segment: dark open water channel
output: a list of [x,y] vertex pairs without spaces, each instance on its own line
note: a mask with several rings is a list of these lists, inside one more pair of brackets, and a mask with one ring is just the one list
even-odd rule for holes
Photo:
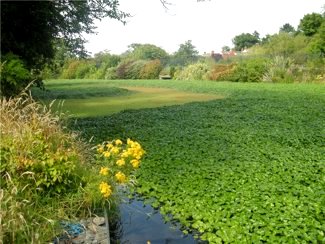
[[134,244],[145,244],[149,243],[154,244],[170,244],[174,243],[183,244],[188,244],[205,243],[202,241],[197,240],[190,234],[186,235],[180,230],[179,225],[168,222],[166,224],[162,216],[158,211],[154,209],[148,204],[144,204],[144,202],[140,200],[136,199],[131,201],[123,201],[120,205],[120,227],[118,241],[113,243]]

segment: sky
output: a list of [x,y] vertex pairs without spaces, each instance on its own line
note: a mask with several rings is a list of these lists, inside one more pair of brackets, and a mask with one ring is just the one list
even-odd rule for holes
[[191,40],[193,44],[200,53],[221,52],[221,47],[226,46],[233,47],[232,40],[235,36],[244,33],[252,33],[256,30],[262,38],[267,34],[273,34],[278,32],[280,27],[287,23],[296,28],[304,15],[312,12],[321,13],[322,9],[325,4],[325,0],[208,0],[204,1],[190,0],[167,0],[170,4],[166,10],[159,0],[119,0],[120,5],[119,9],[132,15],[132,17],[126,19],[126,26],[116,20],[107,18],[95,22],[97,34],[85,35],[88,42],[85,46],[87,50],[93,54],[106,50],[113,54],[120,54],[126,51],[131,43],[152,44],[162,48],[171,54],[178,50],[179,45]]

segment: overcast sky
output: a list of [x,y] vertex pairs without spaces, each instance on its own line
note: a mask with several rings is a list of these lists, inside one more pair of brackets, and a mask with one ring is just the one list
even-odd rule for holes
[[314,12],[321,13],[322,8],[325,4],[325,0],[212,0],[203,2],[195,0],[167,0],[173,5],[169,5],[167,11],[162,5],[159,0],[120,0],[120,10],[130,13],[133,17],[127,19],[127,24],[125,25],[115,20],[109,19],[104,19],[100,22],[96,22],[98,35],[85,35],[85,38],[89,41],[86,45],[86,49],[93,54],[102,51],[107,50],[114,54],[120,54],[127,50],[128,45],[134,43],[148,43],[156,45],[164,49],[170,53],[177,51],[179,45],[190,39],[193,44],[201,54],[212,51],[220,52],[222,47],[226,45],[232,47],[232,38],[242,33],[253,33],[255,30],[260,33],[260,37],[270,34],[277,33],[279,29],[283,24],[288,23],[296,28],[301,18],[306,14]]

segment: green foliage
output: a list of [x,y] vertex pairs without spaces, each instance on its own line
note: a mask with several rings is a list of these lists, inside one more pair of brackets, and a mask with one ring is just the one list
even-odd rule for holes
[[[1,179],[0,183],[1,221],[1,228],[0,239],[7,243],[44,243],[50,240],[59,232],[58,221],[67,218],[72,218],[84,211],[84,207],[90,207],[83,199],[82,188],[85,184],[87,177],[91,175],[91,167],[86,171],[86,167],[90,165],[85,163],[89,160],[87,156],[87,150],[75,134],[64,132],[59,121],[59,117],[52,115],[50,111],[35,102],[28,96],[24,96],[16,98],[1,100],[1,109],[0,113],[1,131],[0,151],[1,159],[0,173]],[[70,203],[73,209],[69,209]]]
[[278,56],[291,57],[295,59],[296,61],[301,63],[305,62],[306,52],[307,54],[306,49],[309,39],[303,35],[299,35],[295,36],[288,33],[282,32],[281,32],[270,37],[268,42],[267,43],[263,45],[263,47],[265,54],[271,56],[271,57]]
[[94,55],[94,59],[97,68],[102,67],[108,68],[112,67],[116,67],[120,61],[121,60],[120,56],[116,55],[113,55],[107,52],[99,52]]
[[153,60],[148,62],[141,68],[140,75],[141,79],[155,79],[159,78],[159,75],[162,69],[162,65],[160,61],[158,60]]
[[229,46],[223,46],[222,49],[222,53],[230,52],[231,50]]
[[124,112],[106,117],[80,119],[72,125],[81,130],[86,138],[94,137],[97,142],[108,136],[124,138],[130,137],[137,138],[146,149],[147,155],[138,173],[138,191],[143,197],[156,199],[155,206],[160,207],[160,211],[178,221],[184,226],[199,231],[202,237],[212,243],[232,242],[249,243],[267,242],[280,243],[324,242],[324,168],[323,126],[325,101],[323,95],[325,86],[310,84],[260,84],[211,82],[149,81],[115,81],[121,85],[135,84],[141,86],[173,87],[174,89],[228,95],[224,99],[184,105]]
[[[318,31],[314,36],[308,45],[308,50],[316,59],[317,57],[320,58],[325,57],[325,22],[324,20],[322,24],[319,28]],[[324,19],[325,20],[325,16]]]
[[171,65],[176,66],[185,66],[192,63],[196,62],[198,60],[198,56],[199,52],[196,49],[191,40],[189,40],[184,43],[185,44],[180,44],[179,48],[174,54],[171,58],[170,63]]
[[292,34],[296,32],[295,28],[291,25],[288,23],[284,24],[280,29],[279,32],[291,33]]
[[166,61],[165,60],[167,59],[168,55],[166,51],[161,48],[151,44],[142,44],[134,43],[130,45],[129,46],[129,50],[127,51],[128,55],[126,55],[130,58],[140,60],[155,60],[157,59]]
[[[81,154],[79,150],[78,143],[73,135],[65,134],[57,124],[57,118],[52,118],[49,111],[43,111],[41,106],[30,100],[21,99],[2,100],[1,107],[1,122],[4,128],[2,132],[1,149],[1,168],[0,173],[2,178],[7,174],[14,178],[20,178],[19,180],[30,187],[36,186],[40,192],[46,192],[46,194],[56,194],[75,190],[81,182],[77,169],[82,161]],[[11,124],[15,121],[14,125]]]
[[67,62],[67,63],[63,68],[61,78],[68,79],[79,79],[86,78],[92,75],[96,77],[97,68],[96,70],[95,63],[91,60],[86,60],[82,59],[80,60],[72,59]]
[[[44,58],[52,58],[54,54],[52,44],[59,35],[63,36],[66,44],[74,52],[79,54],[83,52],[83,46],[84,41],[81,35],[83,33],[94,33],[94,20],[106,17],[122,20],[130,15],[128,15],[118,10],[118,2],[108,0],[100,2],[95,1],[83,2],[71,2],[67,3],[59,2],[42,2],[38,1],[33,3],[19,2],[11,3],[7,2],[2,4],[1,41],[1,52],[6,53],[10,50],[15,50],[14,54],[21,56],[29,68],[39,63],[44,62]],[[15,28],[11,28],[14,24]]]
[[117,70],[117,68],[115,67],[110,67],[112,68],[108,68],[106,71],[105,75],[105,79],[109,80],[113,80],[118,79]]
[[76,71],[78,67],[79,63],[79,61],[77,60],[73,60],[69,61],[66,65],[66,67],[67,68],[63,69],[62,76],[62,78],[67,79],[75,79],[76,77]]
[[239,82],[261,82],[263,78],[263,76],[267,70],[267,64],[268,60],[264,58],[252,57],[248,57],[250,58],[245,58],[236,63],[235,67],[228,77],[226,76],[223,78],[230,81]]
[[303,32],[304,35],[308,36],[312,36],[317,33],[317,32],[319,28],[325,20],[325,19],[321,14],[315,13],[310,13],[312,14],[307,14],[300,20],[300,24],[299,25],[298,30]]
[[[86,33],[94,33],[94,21],[106,17],[113,18],[122,21],[130,15],[118,10],[119,2],[114,0],[108,0],[100,1],[93,0],[89,1],[71,1],[67,2],[57,1],[40,1],[26,2],[22,1],[6,2],[1,3],[1,54],[5,55],[11,52],[19,56],[28,70],[39,70],[55,56],[55,43],[58,39],[63,38],[66,47],[72,52],[81,57],[87,56],[83,45],[85,41],[81,34]],[[13,92],[17,91],[9,88],[3,88]],[[17,83],[24,82],[17,79]]]
[[228,64],[223,64],[219,63],[221,64],[216,64],[212,66],[207,75],[208,79],[210,80],[223,81],[227,81],[231,76],[233,73],[235,68],[235,64],[234,63]]
[[209,66],[205,63],[201,63],[200,62],[193,64],[189,65],[183,69],[178,71],[179,72],[175,72],[174,77],[174,79],[179,80],[203,80],[207,79],[207,73],[209,70]]
[[32,77],[30,73],[26,68],[23,62],[18,56],[11,53],[8,54],[1,57],[1,71],[0,69],[1,75],[1,96],[9,96],[12,94],[16,94],[21,91],[21,90],[27,86],[28,82],[31,82],[31,77]]
[[284,56],[276,56],[276,57],[272,59],[273,60],[269,62],[267,66],[267,71],[264,75],[263,77],[263,81],[269,82],[284,83],[290,83],[294,82],[295,78],[294,76],[295,68],[294,64],[292,59],[283,57]]
[[233,41],[234,46],[235,50],[240,51],[251,47],[258,43],[259,43],[259,34],[256,32],[252,33],[254,34],[247,33],[243,33],[234,37],[232,41]]

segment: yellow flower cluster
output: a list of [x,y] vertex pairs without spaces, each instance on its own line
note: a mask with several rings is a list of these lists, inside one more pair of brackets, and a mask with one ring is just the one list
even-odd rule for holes
[[105,176],[108,175],[109,170],[108,167],[101,167],[100,172],[100,174]]
[[125,174],[119,171],[119,172],[115,174],[115,176],[118,182],[121,183],[125,183],[126,182],[126,178]]
[[118,139],[111,142],[102,144],[97,146],[97,151],[100,160],[104,160],[109,167],[101,167],[99,173],[103,176],[108,176],[108,180],[112,186],[104,182],[105,181],[101,182],[99,187],[102,194],[104,198],[108,198],[112,193],[112,187],[114,187],[114,182],[122,184],[127,182],[128,177],[132,172],[135,169],[139,168],[140,164],[140,161],[145,153],[141,146],[138,142],[128,139],[126,143],[124,143],[119,139]]
[[132,164],[133,168],[138,168],[140,164],[140,161],[136,159],[134,159],[129,162]]
[[107,198],[111,195],[112,191],[111,186],[106,183],[107,182],[101,182],[99,186],[100,192],[102,193],[103,197]]
[[116,163],[119,167],[120,165],[120,167],[125,165],[125,160],[123,158],[118,160],[117,159]]

